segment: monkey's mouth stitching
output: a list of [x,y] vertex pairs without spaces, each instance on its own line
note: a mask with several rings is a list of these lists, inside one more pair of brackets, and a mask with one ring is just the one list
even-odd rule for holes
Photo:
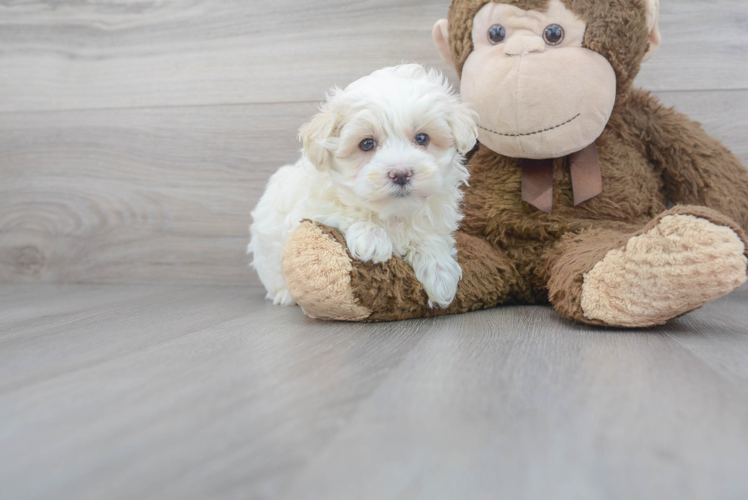
[[581,115],[580,113],[564,122],[555,126],[551,127],[541,130],[528,133],[514,134],[507,134],[494,131],[486,128],[480,125],[477,126],[482,129],[497,135],[508,137],[519,137],[535,135],[559,128],[573,121]]

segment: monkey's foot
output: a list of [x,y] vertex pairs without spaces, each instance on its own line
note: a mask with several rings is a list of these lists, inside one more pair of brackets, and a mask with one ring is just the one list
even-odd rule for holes
[[612,250],[585,275],[582,289],[581,306],[585,317],[611,326],[642,327],[657,325],[696,309],[732,291],[745,282],[748,262],[745,243],[734,229],[694,215],[677,214],[664,216],[650,229],[630,239],[623,248]]
[[290,235],[286,242],[282,258],[283,275],[290,294],[308,316],[313,318],[352,321],[361,321],[370,316],[372,311],[359,304],[354,295],[351,282],[352,263],[340,235],[310,221],[303,221],[301,225]]

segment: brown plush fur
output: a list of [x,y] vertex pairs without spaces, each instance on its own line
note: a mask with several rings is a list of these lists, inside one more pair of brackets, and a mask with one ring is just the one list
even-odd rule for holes
[[287,285],[294,290],[294,296],[309,317],[324,319],[333,319],[344,317],[353,320],[362,320],[370,316],[371,310],[359,304],[351,289],[352,260],[345,246],[345,241],[340,234],[320,225],[316,225],[308,220],[304,220],[294,233],[294,237],[288,239],[284,248],[282,259],[283,272]]
[[[552,248],[546,254],[543,275],[548,277],[549,300],[560,313],[569,318],[584,322],[603,325],[604,323],[586,318],[581,307],[582,288],[584,283],[584,275],[603,259],[610,250],[624,247],[630,239],[645,233],[656,227],[663,218],[672,215],[690,215],[707,220],[717,225],[731,228],[744,242],[748,241],[744,232],[735,222],[714,210],[705,207],[680,205],[662,213],[636,232],[628,233],[606,228],[589,229],[578,234],[569,232]],[[744,253],[748,259],[748,247]]]
[[400,259],[394,258],[384,265],[377,265],[355,261],[352,276],[352,281],[361,285],[356,290],[356,295],[363,304],[375,311],[367,320],[372,321],[425,317],[463,312],[493,307],[501,303],[507,303],[507,297],[515,297],[520,301],[522,290],[520,275],[507,257],[491,248],[485,240],[457,232],[458,261],[463,270],[463,278],[459,284],[456,298],[448,309],[431,309],[426,305],[427,297],[409,265]]
[[[509,303],[544,304],[550,301],[564,316],[577,321],[599,323],[585,318],[579,302],[584,275],[611,250],[623,247],[628,239],[645,231],[667,214],[691,214],[731,228],[746,242],[744,230],[748,228],[748,172],[722,144],[705,134],[699,125],[671,109],[665,108],[647,92],[630,87],[648,45],[644,6],[639,0],[562,0],[588,23],[584,46],[603,54],[614,68],[619,83],[614,111],[602,135],[597,140],[603,178],[603,194],[574,207],[568,160],[554,160],[553,212],[549,215],[522,201],[520,160],[504,157],[481,145],[470,161],[470,187],[465,190],[464,218],[456,241],[464,276],[455,301],[448,310],[431,310],[426,307],[426,297],[409,266],[396,257],[380,266],[353,261],[350,282],[357,301],[374,312],[366,321],[394,320],[468,311]],[[454,0],[449,12],[450,43],[459,72],[471,50],[472,17],[490,0]],[[545,9],[548,0],[513,0],[504,2],[526,9]],[[668,209],[669,204],[694,205]]]

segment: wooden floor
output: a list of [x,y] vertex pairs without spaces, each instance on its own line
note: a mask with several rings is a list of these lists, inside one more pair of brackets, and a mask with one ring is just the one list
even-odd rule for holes
[[274,307],[263,301],[260,289],[250,287],[103,285],[34,285],[0,284],[0,497],[4,499],[365,499],[746,499],[748,491],[748,289],[741,290],[665,327],[634,331],[600,329],[567,323],[548,307],[509,307],[451,317],[374,325],[319,322],[305,317],[299,309]]
[[[273,171],[298,157],[297,128],[312,116],[330,86],[344,85],[380,67],[407,61],[440,68],[457,85],[456,74],[441,62],[430,38],[434,21],[447,15],[450,0],[114,0],[0,1],[0,435],[0,500],[230,499],[425,500],[748,499],[748,288],[664,327],[642,331],[605,330],[566,323],[550,308],[510,307],[458,316],[378,325],[323,323],[306,318],[300,310],[268,306],[246,261],[249,214]],[[748,165],[748,13],[745,0],[662,0],[660,16],[663,45],[635,82],[697,121]]]
[[[280,166],[297,160],[299,153],[298,128],[316,112],[330,86],[344,86],[378,68],[407,61],[442,69],[458,87],[457,75],[441,61],[430,36],[434,22],[447,16],[450,0],[54,0],[0,1],[0,282],[238,285],[259,284],[256,275],[246,266],[249,217],[269,178]],[[704,129],[734,151],[744,164],[748,164],[748,8],[747,0],[662,0],[659,20],[664,42],[654,58],[644,65],[635,83],[704,125]]]

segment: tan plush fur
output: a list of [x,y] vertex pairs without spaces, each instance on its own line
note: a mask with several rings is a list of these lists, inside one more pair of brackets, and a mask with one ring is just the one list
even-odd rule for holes
[[352,269],[350,256],[346,252],[343,246],[345,241],[339,233],[334,234],[321,228],[310,221],[304,221],[287,241],[283,251],[282,262],[284,277],[306,314],[312,318],[362,320],[371,315],[371,310],[358,304],[351,291],[350,275]]
[[[562,0],[565,5],[588,23],[583,46],[601,54],[609,61],[617,75],[617,86],[619,95],[624,95],[629,91],[648,47],[647,43],[649,34],[646,7],[642,0],[620,0],[613,2],[602,2],[598,0]],[[450,43],[455,64],[459,74],[473,47],[471,36],[473,19],[478,11],[493,0],[454,0],[449,11]],[[500,2],[524,9],[546,11],[549,0],[508,0]]]
[[[734,270],[742,253],[732,233],[745,245],[748,222],[748,172],[724,146],[683,115],[663,106],[648,92],[631,88],[647,48],[648,31],[646,5],[642,0],[562,0],[587,23],[584,46],[605,56],[616,73],[617,95],[611,118],[597,141],[603,179],[603,194],[574,207],[568,159],[554,159],[553,213],[547,214],[521,200],[521,160],[500,155],[482,144],[470,159],[470,187],[465,189],[464,216],[457,238],[458,260],[464,271],[456,299],[448,310],[435,311],[426,307],[424,295],[409,266],[397,259],[373,266],[352,261],[341,268],[350,271],[350,277],[340,278],[349,287],[359,306],[373,311],[365,321],[393,320],[469,311],[507,303],[551,304],[564,316],[575,321],[612,326],[635,326],[662,322],[700,306],[737,285],[740,280]],[[615,270],[626,263],[613,256],[594,273],[596,265],[627,246],[631,239],[670,230],[671,221],[699,219],[695,227],[709,228],[707,238],[715,248],[713,256],[731,271],[722,277],[713,263],[707,263],[697,272],[713,278],[708,284],[710,291],[700,298],[679,301],[666,297],[657,301],[671,305],[648,317],[642,321],[601,312],[606,299],[594,297],[592,282],[600,283],[604,276],[621,276],[627,290],[635,290],[639,274]],[[449,12],[450,46],[459,71],[471,52],[471,20],[488,0],[454,0]],[[688,252],[684,246],[678,257],[683,262],[704,258],[704,241],[698,240]],[[548,0],[516,0],[504,2],[526,9],[545,9]],[[692,278],[672,281],[674,288],[707,286],[692,272]],[[678,265],[653,273],[671,281],[680,269]],[[649,248],[659,248],[646,237],[632,242],[634,248],[649,240]],[[314,253],[317,241],[308,240],[307,252]],[[287,263],[289,269],[305,265],[299,261]],[[591,276],[585,302],[585,275]],[[678,292],[661,289],[663,295]]]
[[690,215],[670,215],[662,218],[656,226],[645,233],[628,240],[623,248],[611,250],[584,277],[581,304],[585,317],[609,324],[631,327],[640,327],[661,324],[674,317],[688,312],[728,293],[746,281],[746,266],[745,245],[732,229],[714,224],[707,220]]
[[[483,7],[473,19],[472,52],[461,69],[461,97],[478,111],[479,140],[485,146],[503,155],[517,158],[544,159],[566,156],[583,150],[601,134],[611,115],[616,99],[616,72],[604,56],[583,46],[588,24],[576,14],[568,9],[561,0],[549,0],[547,12],[526,11],[515,6],[492,2]],[[550,46],[540,35],[549,23],[563,24],[564,36],[558,46]],[[488,36],[491,26],[502,25],[508,34],[502,43],[493,43]],[[443,45],[441,36],[435,40],[438,47]]]

